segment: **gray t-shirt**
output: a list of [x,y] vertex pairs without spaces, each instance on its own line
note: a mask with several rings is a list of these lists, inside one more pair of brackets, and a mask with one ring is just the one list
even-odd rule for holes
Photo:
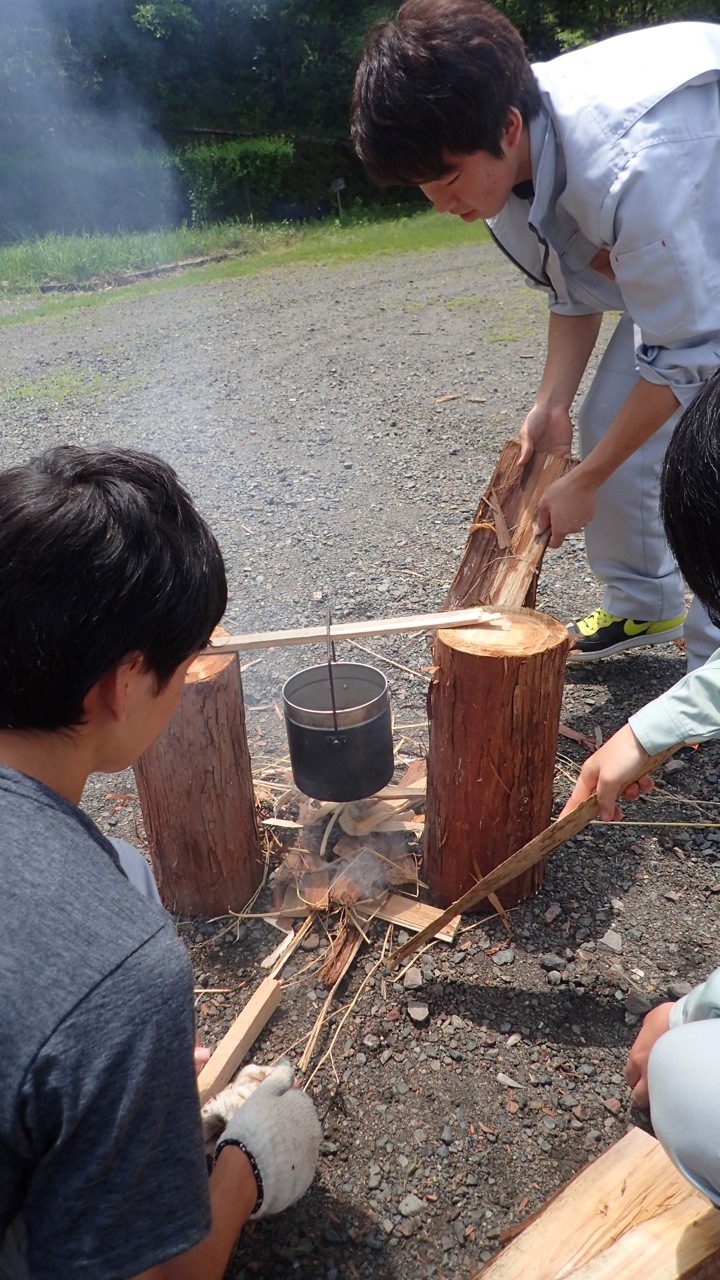
[[19,1214],[26,1234],[29,1271],[34,1280],[124,1280],[196,1245],[210,1228],[210,1207],[193,1061],[194,1023],[190,961],[164,909],[142,898],[120,869],[115,851],[85,814],[37,781],[0,766],[0,1239]]

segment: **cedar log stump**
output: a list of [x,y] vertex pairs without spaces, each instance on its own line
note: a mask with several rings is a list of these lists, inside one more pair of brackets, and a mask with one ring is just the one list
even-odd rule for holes
[[[433,652],[435,668],[428,695],[429,729],[428,778],[423,873],[433,903],[444,908],[468,891],[472,885],[545,827],[551,818],[554,770],[566,657],[571,642],[564,624],[531,609],[500,609],[508,629],[470,627],[438,631]],[[535,892],[542,884],[544,864],[538,864],[503,888],[502,901],[507,908]]]
[[239,660],[237,654],[198,657],[188,669],[182,699],[164,731],[133,766],[154,871],[163,902],[170,910],[187,915],[216,916],[244,907],[261,883],[263,867],[260,851],[250,757],[248,751]]

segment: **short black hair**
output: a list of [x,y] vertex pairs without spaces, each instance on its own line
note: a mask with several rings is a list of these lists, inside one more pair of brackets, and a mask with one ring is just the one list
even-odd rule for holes
[[93,449],[66,445],[50,449],[28,462],[0,473],[0,728],[52,731],[83,723],[83,702],[93,685],[131,653],[140,653],[162,688],[182,662],[205,646],[225,609],[228,591],[221,549],[171,467],[158,457],[130,449]]
[[720,617],[720,370],[717,370],[683,413],[673,433],[665,457],[661,475],[661,512],[667,539],[679,567],[689,587],[715,618]]
[[351,134],[355,150],[371,176],[382,185],[411,185],[435,180],[450,170],[442,153],[467,154],[483,150],[499,158],[503,155],[501,141],[511,106],[518,108],[526,125],[540,110],[540,93],[519,33],[507,18],[482,0],[406,0],[393,20],[378,23],[369,31],[356,75],[351,112]]

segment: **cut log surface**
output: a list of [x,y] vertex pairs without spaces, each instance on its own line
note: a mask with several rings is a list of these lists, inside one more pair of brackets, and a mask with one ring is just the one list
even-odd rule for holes
[[[553,775],[568,638],[566,626],[532,610],[502,610],[508,628],[492,632],[478,629],[438,632],[434,650],[435,671],[429,693],[430,738],[423,875],[435,905],[448,906],[507,857],[507,849],[522,846],[548,824],[551,815]],[[542,882],[542,864],[536,865],[508,884],[501,895],[504,906],[511,906],[536,890]]]
[[238,655],[200,657],[189,667],[182,698],[166,729],[137,762],[134,769],[153,868],[164,904],[173,911],[189,915],[214,916],[245,907],[262,880],[262,871],[250,758],[247,743]]
[[574,1178],[535,1215],[510,1245],[475,1276],[474,1280],[691,1280],[720,1275],[720,1214],[673,1166],[656,1140],[637,1128],[632,1130]]
[[507,442],[473,521],[461,562],[444,603],[447,610],[485,604],[512,607],[534,607],[538,576],[550,533],[535,536],[532,527],[539,500],[551,484],[569,471],[575,464],[571,459],[536,453],[524,467],[519,467],[520,444],[512,440]]

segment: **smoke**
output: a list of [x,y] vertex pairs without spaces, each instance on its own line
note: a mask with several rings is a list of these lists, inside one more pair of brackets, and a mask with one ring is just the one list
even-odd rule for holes
[[162,55],[161,43],[133,20],[133,0],[2,0],[0,11],[0,241],[39,235],[51,230],[65,232],[146,228],[176,223],[186,212],[169,152],[152,121],[152,85],[148,83],[145,101],[129,76],[139,59]]

